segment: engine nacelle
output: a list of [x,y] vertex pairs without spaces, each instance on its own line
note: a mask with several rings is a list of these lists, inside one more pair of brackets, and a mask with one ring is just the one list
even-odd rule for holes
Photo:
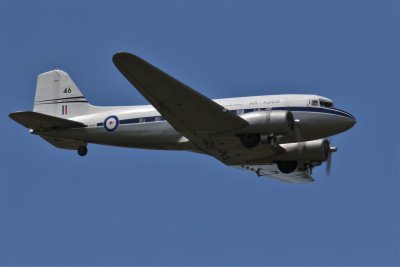
[[323,162],[327,160],[329,154],[331,149],[329,140],[325,139],[315,140],[311,141],[296,143],[280,144],[281,147],[287,151],[281,155],[278,160],[287,161],[296,160],[316,162]]
[[294,117],[291,111],[284,110],[275,110],[271,111],[260,111],[248,113],[241,115],[242,118],[249,122],[249,126],[245,128],[240,130],[243,133],[249,133],[272,134],[279,134],[286,135],[294,130]]

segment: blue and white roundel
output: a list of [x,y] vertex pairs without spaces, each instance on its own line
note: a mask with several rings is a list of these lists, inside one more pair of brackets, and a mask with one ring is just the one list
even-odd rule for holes
[[112,132],[116,130],[119,124],[119,120],[117,116],[110,116],[106,118],[104,122],[104,126],[107,131]]

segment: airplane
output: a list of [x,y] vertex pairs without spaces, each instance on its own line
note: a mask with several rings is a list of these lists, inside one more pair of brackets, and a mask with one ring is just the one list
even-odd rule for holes
[[188,151],[210,155],[226,165],[251,171],[258,176],[266,176],[292,183],[313,183],[312,168],[327,162],[327,172],[330,173],[331,155],[338,149],[332,146],[329,137],[343,132],[351,128],[356,122],[355,117],[346,111],[336,108],[332,99],[316,95],[294,94],[271,95],[229,98],[212,100],[179,81],[137,56],[126,52],[117,52],[111,60],[126,79],[148,100],[151,105],[125,106],[95,106],[90,104],[67,73],[58,69],[46,72],[38,75],[33,111],[16,112],[10,113],[9,117],[29,129],[31,133],[39,136],[57,148],[76,150],[81,157],[87,155],[89,143],[113,146],[147,149]]

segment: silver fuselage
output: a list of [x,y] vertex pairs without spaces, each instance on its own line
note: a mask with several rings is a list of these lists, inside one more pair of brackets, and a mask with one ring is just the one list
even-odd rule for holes
[[[68,119],[85,123],[88,127],[63,130],[55,130],[38,133],[43,136],[79,140],[89,143],[136,148],[171,150],[184,150],[197,151],[194,146],[168,123],[152,105],[141,105],[139,106],[109,107],[101,107],[91,106],[90,112],[82,116],[72,117]],[[334,107],[324,107],[319,105],[314,105],[313,101],[329,101],[333,104],[331,99],[315,95],[268,95],[264,96],[244,97],[219,99],[213,100],[230,111],[241,115],[246,113],[267,110],[290,110],[300,125],[300,135],[302,140],[311,140],[328,137],[346,131],[355,124],[355,118],[349,113]],[[114,131],[108,131],[105,126],[105,120],[111,116],[117,116],[118,124]],[[293,134],[280,139],[280,143],[289,143],[300,141]]]

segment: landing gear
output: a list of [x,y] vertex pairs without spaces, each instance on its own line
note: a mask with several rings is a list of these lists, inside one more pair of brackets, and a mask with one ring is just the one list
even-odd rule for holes
[[279,170],[283,173],[290,173],[294,171],[297,167],[297,161],[278,161],[277,164]]
[[263,144],[268,144],[274,148],[278,146],[280,138],[282,138],[282,135],[268,134],[263,135],[257,134],[243,134],[239,136],[241,142],[243,146],[250,149],[256,146],[261,142]]
[[281,135],[269,134],[265,135],[262,135],[261,138],[261,143],[266,144],[268,144],[274,148],[276,148],[278,146],[280,138],[282,137]]
[[80,146],[77,151],[80,157],[81,156],[85,156],[87,154],[88,150],[86,146]]
[[242,134],[244,135],[240,135],[240,140],[243,146],[250,149],[256,146],[260,143],[260,139],[261,139],[259,134]]
[[[310,164],[312,163],[308,163],[302,164],[303,163],[298,163],[298,170],[300,171],[304,171],[311,175],[312,173],[312,172],[314,165]],[[320,165],[319,163],[318,165]]]

